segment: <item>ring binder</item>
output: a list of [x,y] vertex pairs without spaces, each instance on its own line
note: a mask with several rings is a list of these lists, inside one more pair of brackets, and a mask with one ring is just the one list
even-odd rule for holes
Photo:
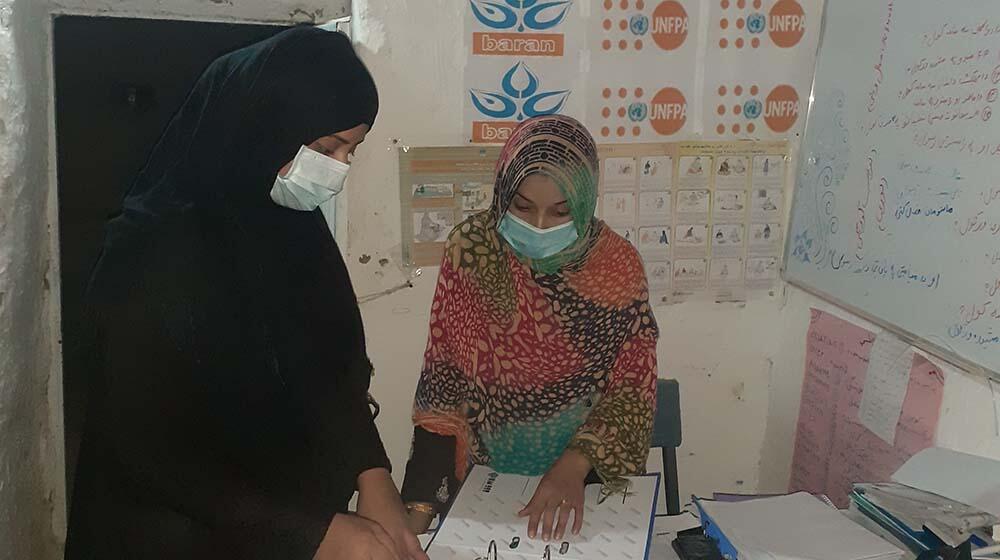
[[580,533],[546,543],[540,539],[530,539],[527,535],[528,520],[517,515],[531,499],[541,478],[498,473],[490,468],[478,465],[470,471],[452,507],[427,548],[430,557],[452,560],[571,560],[648,560],[655,502],[659,483],[659,475],[632,477],[618,487],[623,494],[620,502],[616,493],[612,499],[600,504],[601,484],[584,487],[584,515]]
[[476,558],[476,560],[498,560],[498,555],[496,542],[495,540],[491,540],[488,546],[487,552],[486,556],[481,556]]

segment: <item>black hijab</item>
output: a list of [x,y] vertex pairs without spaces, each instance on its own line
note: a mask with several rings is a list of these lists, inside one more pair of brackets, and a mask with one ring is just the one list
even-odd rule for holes
[[293,29],[215,60],[205,72],[154,148],[147,163],[124,198],[122,212],[108,223],[103,253],[91,278],[87,296],[94,337],[85,350],[93,358],[91,399],[72,509],[67,558],[227,558],[310,557],[333,514],[345,510],[360,471],[389,466],[366,402],[370,371],[360,314],[343,259],[320,211],[302,212],[276,206],[268,195],[278,170],[295,156],[300,146],[339,131],[374,122],[377,110],[376,86],[344,35],[311,27]]

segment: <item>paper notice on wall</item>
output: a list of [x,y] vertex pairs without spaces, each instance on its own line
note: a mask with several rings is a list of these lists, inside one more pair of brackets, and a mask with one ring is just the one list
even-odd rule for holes
[[466,65],[464,75],[464,132],[473,143],[502,144],[520,122],[531,117],[554,114],[566,114],[582,119],[584,112],[583,80],[580,64],[586,31],[579,1],[563,0],[517,7],[519,3],[472,0],[464,4],[466,28]]
[[868,330],[819,310],[813,310],[807,338],[806,363],[789,491],[806,491],[816,494],[826,494],[839,507],[846,508],[854,482],[885,482],[912,455],[934,445],[944,388],[944,379],[938,367],[918,354],[912,358],[905,394],[892,445],[876,435],[859,422],[859,412],[875,336]]
[[871,349],[869,361],[859,413],[859,419],[863,425],[890,445],[894,443],[895,434],[907,388],[914,354],[910,345],[888,332],[882,332],[877,337]]
[[705,137],[730,138],[784,138],[797,134],[803,128],[813,74],[823,8],[823,0],[722,0],[709,2],[708,32],[705,55],[703,116]]

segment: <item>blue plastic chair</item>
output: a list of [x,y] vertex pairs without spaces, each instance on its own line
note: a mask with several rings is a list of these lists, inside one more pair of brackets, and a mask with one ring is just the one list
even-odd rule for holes
[[677,458],[676,449],[682,442],[679,384],[676,380],[668,379],[658,379],[657,384],[657,405],[653,428],[652,447],[662,447],[663,465],[668,514],[675,515],[680,513]]

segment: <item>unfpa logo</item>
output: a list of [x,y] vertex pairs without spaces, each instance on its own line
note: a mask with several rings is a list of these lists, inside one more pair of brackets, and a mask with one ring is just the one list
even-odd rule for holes
[[605,0],[604,7],[605,14],[602,26],[606,36],[601,44],[604,51],[611,51],[617,43],[617,49],[624,52],[630,49],[640,51],[647,47],[649,39],[662,50],[670,51],[678,49],[685,43],[689,28],[689,17],[683,5],[677,0],[664,0],[651,9],[647,8],[645,0],[637,0],[633,6],[640,11],[626,18],[627,14],[620,14],[617,6],[621,6],[621,10],[629,10],[632,5],[628,0],[624,0],[619,4]]
[[679,131],[686,121],[687,104],[684,95],[676,88],[669,87],[661,90],[655,95],[651,103],[650,112],[650,124],[657,133],[664,136],[673,134]]
[[[612,88],[603,88],[604,106],[601,111],[604,126],[599,131],[603,139],[615,136],[623,139],[630,134],[634,139],[650,132],[660,136],[669,136],[678,132],[685,126],[687,114],[687,102],[685,96],[679,89],[672,87],[665,87],[659,90],[650,98],[642,87],[630,91],[623,87],[617,90],[617,100],[613,100],[614,94]],[[617,104],[617,110],[612,109]]]
[[[780,48],[792,48],[800,44],[805,34],[807,20],[805,11],[798,0],[776,0],[769,10],[763,11],[763,0],[753,0],[750,8],[751,0],[720,0],[724,16],[719,21],[719,27],[723,36],[719,41],[719,48],[726,49],[732,44],[736,49],[751,48],[756,49],[762,47],[762,38],[770,38],[772,44]],[[732,41],[731,35],[737,35]]]
[[477,22],[489,31],[473,32],[473,54],[483,55],[530,56],[551,56],[558,57],[564,54],[565,36],[561,33],[545,33],[558,27],[565,19],[572,4],[572,0],[550,0],[539,3],[539,0],[470,0],[472,15]]
[[784,48],[792,47],[798,44],[804,35],[806,22],[805,14],[801,5],[795,0],[778,0],[771,9],[768,18],[768,31],[773,42],[778,46]]
[[474,121],[472,139],[478,143],[501,143],[507,140],[510,134],[520,121],[533,117],[556,114],[562,110],[570,94],[570,90],[558,90],[548,91],[542,90],[539,78],[524,62],[518,62],[505,73],[501,81],[501,91],[489,91],[478,89],[469,90],[472,105],[479,115],[491,119],[490,121]]
[[773,89],[766,98],[763,109],[763,116],[766,124],[773,132],[780,133],[787,132],[797,121],[799,113],[799,98],[795,89],[787,85],[780,85]]
[[[725,86],[720,86],[718,92],[720,100],[717,110],[720,120],[716,128],[716,134],[724,135],[731,131],[736,136],[744,132],[753,136],[759,126],[764,125],[773,133],[785,133],[792,129],[798,121],[800,109],[800,100],[796,88],[783,84],[775,87],[764,96],[757,84],[749,87],[749,96],[744,98],[744,86],[736,85],[732,90],[736,103],[730,106],[726,105],[726,97],[731,91]],[[727,125],[726,120],[732,125]]]
[[655,42],[661,49],[669,51],[679,48],[684,42],[687,36],[689,20],[686,11],[680,3],[674,0],[669,0],[658,5],[652,16],[652,36]]

